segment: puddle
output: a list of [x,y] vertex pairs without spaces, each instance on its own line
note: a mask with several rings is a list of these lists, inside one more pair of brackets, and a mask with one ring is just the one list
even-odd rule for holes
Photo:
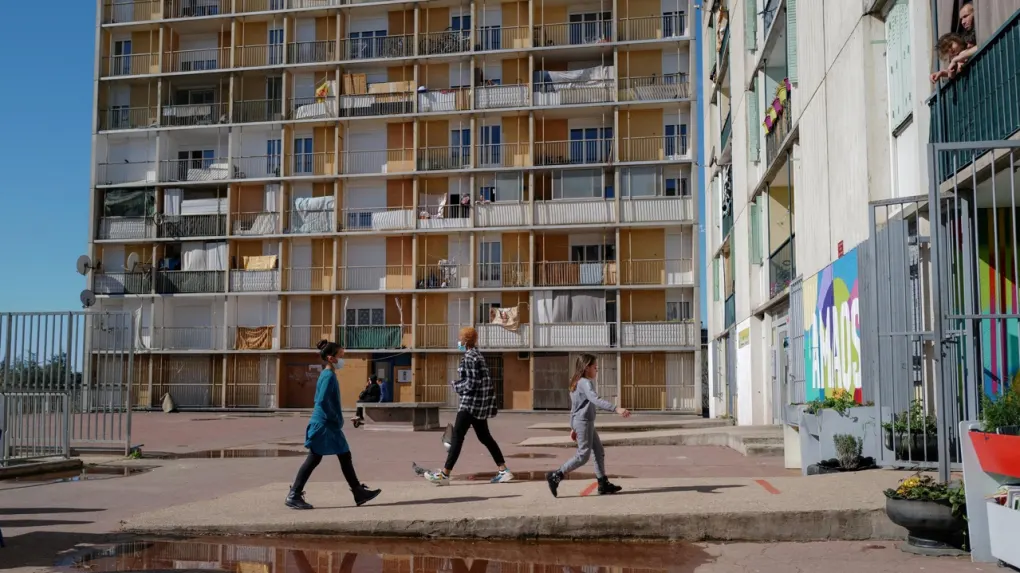
[[125,477],[151,471],[156,466],[109,466],[95,465],[81,468],[82,469],[17,477],[5,481],[24,482],[70,482],[87,481]]
[[143,452],[142,457],[149,459],[173,460],[192,459],[222,459],[255,458],[302,457],[307,456],[307,451],[290,449],[265,449],[243,448],[231,448],[233,449],[209,450],[180,453],[158,452]]
[[553,454],[543,453],[515,453],[504,456],[507,458],[514,459],[548,459],[558,457]]
[[65,554],[56,564],[62,571],[95,573],[116,572],[189,570],[262,573],[340,573],[401,571],[419,573],[499,573],[529,571],[552,573],[617,573],[621,570],[661,573],[693,570],[699,565],[710,561],[704,549],[687,544],[629,543],[603,541],[596,543],[554,542],[488,542],[395,540],[391,539],[283,538],[246,537],[242,539],[146,540],[107,546],[96,546]]
[[[545,481],[547,470],[541,471],[519,471],[513,470],[514,481]],[[460,475],[454,474],[451,478],[452,481],[487,481],[492,479],[496,474],[496,472],[479,472],[477,473]],[[577,472],[573,472],[565,476],[565,480],[597,480],[596,476],[592,473]],[[610,475],[609,479],[627,479],[633,476],[614,475]]]

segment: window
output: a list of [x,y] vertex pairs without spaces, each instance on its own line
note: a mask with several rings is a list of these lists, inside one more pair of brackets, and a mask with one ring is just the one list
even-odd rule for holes
[[[758,162],[760,157],[761,122],[757,119],[761,117],[761,110],[757,93],[758,76],[756,75],[753,79],[749,90],[746,97],[747,101],[747,117],[750,119],[747,121],[748,133],[748,150],[750,158],[753,162]],[[790,109],[785,112],[790,114]]]
[[467,38],[470,36],[471,26],[471,15],[463,15],[461,16],[452,16],[451,21],[451,29],[454,31],[461,31],[462,37]]
[[612,14],[608,12],[593,12],[573,14],[569,15],[569,43],[573,45],[594,43],[611,40],[611,30]]
[[501,165],[501,126],[496,126],[482,126],[480,130],[480,143],[479,150],[480,154],[479,163],[483,165]]
[[385,324],[385,313],[383,308],[360,308],[354,309],[348,308],[345,313],[346,323],[347,326],[379,326]]
[[683,197],[690,197],[690,192],[687,178],[665,178],[665,184],[664,195],[668,197],[674,197],[678,196]]
[[178,151],[178,181],[201,180],[203,177],[197,174],[193,176],[188,172],[191,170],[203,170],[210,169],[215,161],[215,150],[192,150],[190,151]]
[[377,31],[355,32],[350,32],[351,59],[368,59],[384,57],[385,52],[383,48],[387,34],[387,30],[375,30]]
[[761,265],[764,259],[761,222],[762,214],[757,197],[750,205],[750,260],[751,264]]
[[264,121],[270,121],[279,118],[282,113],[283,94],[282,87],[282,77],[269,77],[266,81],[266,98],[268,102],[267,108],[269,113]]
[[610,160],[612,148],[613,129],[608,127],[590,128],[571,129],[569,134],[570,142],[570,163],[576,164],[591,163],[606,163]]
[[479,32],[480,36],[481,50],[498,50],[502,49],[501,44],[501,25],[491,25],[489,26],[481,26]]
[[131,73],[131,64],[132,44],[130,40],[114,41],[113,52],[113,70],[110,71],[114,75],[126,75]]
[[712,258],[713,298],[714,301],[719,301],[720,299],[721,280],[720,271],[720,262],[718,257]]
[[501,256],[501,243],[497,241],[487,242],[479,242],[479,276],[481,281],[486,282],[501,282],[502,261]]
[[490,309],[497,309],[501,308],[501,303],[497,302],[481,302],[479,305],[478,324],[485,324],[490,322]]
[[686,32],[685,11],[671,11],[663,13],[662,18],[663,38],[683,36]]
[[748,52],[755,52],[757,48],[757,6],[758,0],[744,0],[745,8],[744,20],[745,28],[745,44]]
[[686,322],[692,320],[691,311],[691,303],[688,301],[674,301],[666,303],[666,322]]
[[448,168],[455,168],[468,165],[470,158],[471,139],[469,128],[452,130],[450,139],[451,145],[450,154],[451,152],[451,164]]
[[482,186],[479,190],[479,195],[482,201],[494,202],[497,201],[496,188],[493,186]]
[[268,32],[268,41],[269,45],[268,58],[268,65],[278,65],[283,63],[283,52],[284,30],[282,29],[270,29]]
[[571,262],[580,262],[584,263],[591,262],[609,262],[615,260],[615,245],[611,244],[603,245],[575,245],[571,247]]
[[313,139],[309,137],[304,138],[295,138],[294,143],[294,170],[295,174],[313,174]]
[[280,139],[267,140],[267,163],[266,165],[267,173],[274,176],[280,176],[280,167],[282,151],[282,143]]
[[896,131],[912,112],[912,71],[910,47],[910,26],[908,0],[896,0],[886,18],[887,52],[886,50],[889,90],[890,121],[892,131]]
[[664,147],[666,158],[686,155],[688,142],[687,133],[687,124],[675,124],[664,126]]

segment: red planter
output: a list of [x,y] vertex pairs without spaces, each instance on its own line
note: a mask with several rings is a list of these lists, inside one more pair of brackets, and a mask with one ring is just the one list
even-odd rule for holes
[[980,464],[983,471],[991,476],[1002,485],[1020,485],[1020,436],[971,431],[970,437]]

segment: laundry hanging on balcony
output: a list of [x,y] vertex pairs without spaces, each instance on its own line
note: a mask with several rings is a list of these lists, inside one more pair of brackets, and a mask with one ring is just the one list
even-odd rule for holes
[[262,326],[258,327],[236,327],[235,348],[238,350],[268,350],[272,349],[273,343],[273,326]]
[[789,100],[789,96],[792,89],[789,79],[785,79],[776,87],[776,96],[770,107],[766,112],[763,124],[766,134],[771,133],[778,120],[786,110],[786,106]]
[[520,327],[519,313],[518,306],[512,307],[498,308],[490,308],[489,313],[489,319],[491,324],[501,326],[505,329],[515,333]]
[[243,256],[243,268],[248,271],[269,270],[276,269],[277,255],[263,255],[261,256]]

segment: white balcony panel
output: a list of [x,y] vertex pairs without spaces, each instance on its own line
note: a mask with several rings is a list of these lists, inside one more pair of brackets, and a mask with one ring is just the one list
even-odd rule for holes
[[628,347],[678,347],[695,346],[695,329],[693,323],[665,322],[651,322],[647,323],[622,323],[622,345]]
[[693,221],[693,200],[688,197],[668,197],[664,198],[632,199],[625,199],[620,202],[621,214],[621,221],[625,223],[644,222],[667,222]]
[[477,223],[479,227],[502,227],[525,226],[530,224],[531,216],[530,205],[527,203],[513,202],[505,203],[491,203],[475,205],[477,216]]
[[541,348],[575,348],[610,347],[610,324],[600,323],[591,323],[589,324],[541,324],[536,326],[536,335],[535,346]]
[[528,324],[521,324],[516,332],[507,329],[499,325],[489,324],[481,324],[476,327],[479,337],[479,346],[483,348],[527,348],[529,345],[529,338],[530,330]]
[[615,221],[614,210],[614,202],[602,200],[588,200],[584,201],[544,201],[535,203],[537,225],[557,225],[598,224],[611,223]]

